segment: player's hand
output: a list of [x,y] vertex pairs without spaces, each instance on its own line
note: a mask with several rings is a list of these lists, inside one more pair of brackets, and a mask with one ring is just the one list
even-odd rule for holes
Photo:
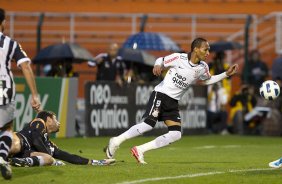
[[115,82],[119,85],[117,86],[121,87],[123,86],[123,81],[119,78],[118,80],[117,78]]
[[96,58],[95,62],[98,64],[100,64],[104,62],[103,58],[101,57],[97,58]]
[[157,76],[160,76],[162,72],[163,68],[163,67],[159,65],[155,65],[153,69],[153,74]]
[[231,76],[237,73],[239,67],[238,64],[235,64],[231,66],[231,68],[230,66],[226,72],[227,75],[230,76]]
[[39,112],[40,111],[41,103],[38,96],[34,96],[33,94],[31,101],[31,105],[33,109],[37,112]]

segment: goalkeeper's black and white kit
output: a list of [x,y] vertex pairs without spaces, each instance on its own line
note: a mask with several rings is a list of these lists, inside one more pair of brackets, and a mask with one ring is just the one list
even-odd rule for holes
[[21,151],[15,155],[12,156],[14,157],[21,158],[30,157],[30,153],[35,152],[40,152],[48,154],[52,156],[53,158],[62,160],[73,164],[77,164],[84,165],[88,164],[90,160],[86,158],[73,154],[67,152],[60,149],[49,139],[49,135],[48,135],[45,123],[42,119],[36,118],[25,126],[22,130],[16,133],[20,140],[21,146]]

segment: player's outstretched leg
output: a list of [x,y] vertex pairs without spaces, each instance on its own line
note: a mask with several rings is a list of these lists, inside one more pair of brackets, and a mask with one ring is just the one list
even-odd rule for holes
[[269,167],[276,168],[281,168],[282,166],[282,158],[279,159],[274,161],[273,161],[269,163]]
[[146,163],[144,159],[144,154],[145,152],[153,149],[157,149],[168,145],[180,139],[181,139],[181,132],[179,131],[169,131],[168,133],[160,136],[155,139],[154,140],[139,146],[136,146],[131,149],[131,152],[132,154],[140,164],[146,164]]
[[136,146],[132,148],[131,151],[132,155],[135,157],[138,162],[138,163],[143,164],[147,164],[144,159],[144,155],[142,151],[140,151]]
[[111,138],[108,145],[106,149],[106,154],[107,158],[111,159],[114,158],[115,154],[115,153],[119,147],[119,145],[116,141],[116,137],[112,137],[114,138]]
[[[14,157],[10,159],[10,163],[12,166],[21,167],[32,167],[37,166],[54,165],[52,164],[56,165],[56,160],[51,156],[47,154],[43,155],[45,156],[33,156],[22,158],[20,158]],[[34,152],[32,154],[36,153],[38,152]],[[43,154],[45,153],[40,153]]]
[[10,163],[12,166],[19,167],[28,167],[32,166],[30,164],[26,158],[18,158],[14,157],[10,159]]
[[153,129],[154,128],[150,125],[144,122],[137,124],[133,126],[125,132],[120,135],[116,137],[111,138],[108,145],[105,150],[107,158],[111,158],[111,159],[115,157],[115,154],[121,143],[124,142],[124,141],[132,138],[143,134],[144,133]]

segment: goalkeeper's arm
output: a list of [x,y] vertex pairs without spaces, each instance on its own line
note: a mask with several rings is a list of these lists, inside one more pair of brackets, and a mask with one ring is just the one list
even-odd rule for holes
[[53,156],[55,159],[59,159],[70,163],[80,165],[84,165],[91,164],[91,160],[74,154],[71,154],[65,151],[63,151],[57,148],[56,147],[53,155]]

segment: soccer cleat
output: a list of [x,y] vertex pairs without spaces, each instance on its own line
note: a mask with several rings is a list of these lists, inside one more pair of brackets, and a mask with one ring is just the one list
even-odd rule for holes
[[282,166],[282,158],[279,159],[269,163],[269,167],[276,168],[281,168]]
[[107,147],[106,148],[106,154],[107,158],[112,159],[114,158],[116,150],[120,147],[114,142],[115,137],[114,137],[112,138],[111,138]]
[[20,167],[30,167],[30,164],[26,158],[11,158],[10,160],[10,164],[13,166]]
[[7,162],[1,157],[0,158],[0,165],[1,173],[4,179],[9,180],[11,179],[12,175],[12,170],[10,164]]
[[57,166],[65,166],[66,165],[63,161],[57,160],[56,159],[52,165]]
[[102,160],[93,160],[91,161],[91,165],[100,166],[104,166],[111,165],[115,163],[115,159],[104,159]]
[[131,151],[132,154],[140,164],[147,164],[144,160],[144,156],[142,152],[141,152],[136,146],[132,148]]

